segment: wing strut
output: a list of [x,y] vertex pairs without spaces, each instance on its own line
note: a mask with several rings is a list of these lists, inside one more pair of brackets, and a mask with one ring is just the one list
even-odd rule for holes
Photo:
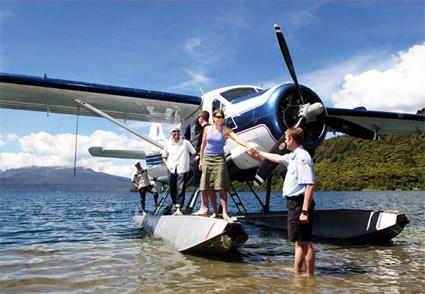
[[140,133],[134,130],[123,124],[116,119],[102,111],[93,106],[86,102],[85,101],[76,99],[74,101],[86,109],[101,117],[105,118],[110,121],[124,129],[139,137],[144,140],[161,149],[165,148],[164,147],[163,145]]

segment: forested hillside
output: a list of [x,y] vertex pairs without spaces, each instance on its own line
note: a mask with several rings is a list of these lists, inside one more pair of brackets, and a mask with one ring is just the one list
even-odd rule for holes
[[314,157],[316,170],[318,189],[323,191],[336,190],[347,190],[351,191],[366,190],[389,190],[400,189],[405,190],[420,189],[425,190],[425,135],[414,134],[407,136],[386,136],[377,141],[368,141],[345,136],[329,139],[323,142],[317,150]]
[[[407,136],[386,136],[377,141],[369,141],[346,136],[342,136],[325,140],[316,151],[314,158],[317,182],[317,191],[349,191],[372,190],[411,190],[416,189],[425,190],[425,134],[415,134]],[[273,190],[278,191],[282,190],[282,176],[273,176]],[[247,190],[246,186],[238,183],[237,190]],[[258,188],[259,191],[265,191],[265,184]]]

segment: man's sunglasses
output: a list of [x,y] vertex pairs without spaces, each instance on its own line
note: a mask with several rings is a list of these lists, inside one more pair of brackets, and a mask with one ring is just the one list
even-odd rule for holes
[[174,131],[171,132],[173,133],[180,133],[180,131],[176,130]]

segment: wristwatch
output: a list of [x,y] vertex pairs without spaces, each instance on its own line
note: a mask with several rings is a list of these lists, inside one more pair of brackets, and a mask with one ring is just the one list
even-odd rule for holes
[[308,215],[308,211],[306,210],[301,210],[301,214],[306,215]]

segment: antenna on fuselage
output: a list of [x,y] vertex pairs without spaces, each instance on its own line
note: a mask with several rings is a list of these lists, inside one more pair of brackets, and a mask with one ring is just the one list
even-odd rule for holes
[[76,172],[77,158],[78,140],[79,125],[80,107],[81,106],[77,106],[76,127],[75,136],[74,153],[74,162],[73,171],[74,177],[76,176]]
[[204,94],[204,92],[201,86],[200,88],[201,96],[205,95]]

